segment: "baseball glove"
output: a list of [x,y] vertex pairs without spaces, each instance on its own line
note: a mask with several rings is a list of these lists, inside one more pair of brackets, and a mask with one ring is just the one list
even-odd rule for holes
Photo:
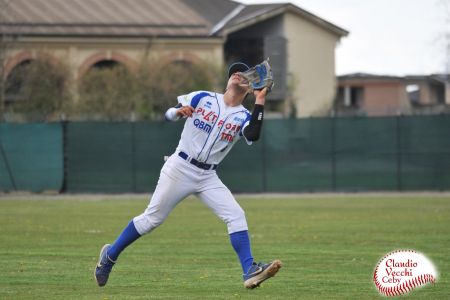
[[270,64],[269,63],[269,58],[263,61],[263,62],[244,72],[240,72],[240,75],[246,79],[249,83],[250,90],[261,90],[265,87],[267,87],[267,92],[270,92],[274,85],[273,76]]

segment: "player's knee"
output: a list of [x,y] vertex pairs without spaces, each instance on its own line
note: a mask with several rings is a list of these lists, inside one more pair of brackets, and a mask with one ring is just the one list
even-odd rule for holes
[[244,210],[242,208],[238,208],[233,214],[230,218],[226,221],[229,233],[246,230],[248,229]]
[[239,208],[240,209],[236,210],[235,215],[236,220],[244,220],[246,219],[244,210],[243,209],[239,207]]
[[139,234],[143,235],[148,233],[150,232],[159,226],[164,222],[165,218],[166,217],[159,216],[156,214],[152,214],[144,213],[134,218],[134,220],[135,226]]
[[155,216],[151,218],[151,222],[152,226],[153,229],[159,226],[164,222],[165,218],[163,217],[157,216]]

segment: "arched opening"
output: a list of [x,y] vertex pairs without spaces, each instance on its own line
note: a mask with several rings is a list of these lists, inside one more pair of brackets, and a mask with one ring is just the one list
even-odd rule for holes
[[90,69],[95,69],[99,70],[106,69],[111,69],[119,67],[124,67],[121,63],[114,60],[100,60],[91,66]]
[[5,101],[4,105],[5,113],[20,114],[25,118],[40,120],[54,117],[60,113],[64,103],[69,100],[67,85],[69,74],[66,67],[50,57],[44,55],[32,59],[28,58],[21,61],[13,67],[7,75],[5,82],[4,97]]
[[5,102],[5,106],[8,106],[15,102],[19,101],[23,101],[25,98],[25,90],[27,79],[27,75],[29,71],[32,64],[32,59],[27,59],[16,65],[11,71],[8,75],[5,82],[5,96],[4,98]]
[[78,91],[79,97],[77,103],[77,110],[81,119],[94,119],[99,120],[103,119],[112,120],[123,120],[129,118],[130,114],[134,111],[136,77],[134,73],[128,69],[126,65],[115,60],[104,59],[106,60],[100,60],[92,64],[81,77],[78,83]]
[[124,73],[131,74],[129,68],[123,63],[116,60],[110,59],[103,59],[94,63],[87,68],[80,78],[82,86],[87,80],[89,81],[91,77],[111,77],[117,76]]
[[131,59],[127,55],[114,51],[109,53],[106,51],[102,51],[93,54],[85,59],[79,68],[77,74],[77,78],[80,79],[84,77],[87,72],[94,69],[110,69],[120,65],[121,66],[126,67],[127,70],[131,71],[135,71],[135,69],[138,65]]

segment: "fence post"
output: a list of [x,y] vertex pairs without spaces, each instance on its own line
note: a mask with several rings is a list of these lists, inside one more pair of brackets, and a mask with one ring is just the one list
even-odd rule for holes
[[63,193],[67,191],[67,185],[68,165],[67,142],[67,132],[68,122],[67,120],[63,120],[61,121],[62,133],[62,144],[63,164],[63,174],[62,185],[59,192]]
[[332,191],[336,191],[337,187],[336,168],[336,118],[335,114],[332,118],[331,127],[331,166],[332,186]]
[[136,131],[135,121],[132,121],[131,124],[131,160],[132,166],[131,164],[132,176],[132,190],[135,194],[137,191],[137,187],[136,180],[137,176],[136,171],[137,173],[136,164],[136,138],[135,129]]
[[10,179],[11,183],[13,187],[14,191],[17,191],[17,186],[11,169],[7,158],[6,153],[3,146],[2,140],[0,138],[0,151],[2,155],[6,169]]
[[396,118],[396,140],[397,154],[396,158],[397,162],[397,190],[400,191],[402,190],[402,177],[401,179],[402,173],[402,167],[401,160],[402,156],[401,149],[401,115],[397,115]]
[[262,126],[262,192],[267,192],[267,168],[266,163],[267,165],[266,152],[266,148],[265,127],[267,127],[268,123],[266,120],[266,126]]

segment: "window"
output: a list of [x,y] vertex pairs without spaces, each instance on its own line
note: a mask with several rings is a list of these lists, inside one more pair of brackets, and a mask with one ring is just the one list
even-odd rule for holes
[[419,105],[420,103],[420,89],[419,85],[415,84],[410,84],[406,86],[406,91],[408,95],[409,100],[412,105]]
[[363,95],[364,89],[363,87],[345,86],[343,87],[339,87],[338,91],[337,100],[337,104],[341,107],[357,108],[361,106],[363,99]]

